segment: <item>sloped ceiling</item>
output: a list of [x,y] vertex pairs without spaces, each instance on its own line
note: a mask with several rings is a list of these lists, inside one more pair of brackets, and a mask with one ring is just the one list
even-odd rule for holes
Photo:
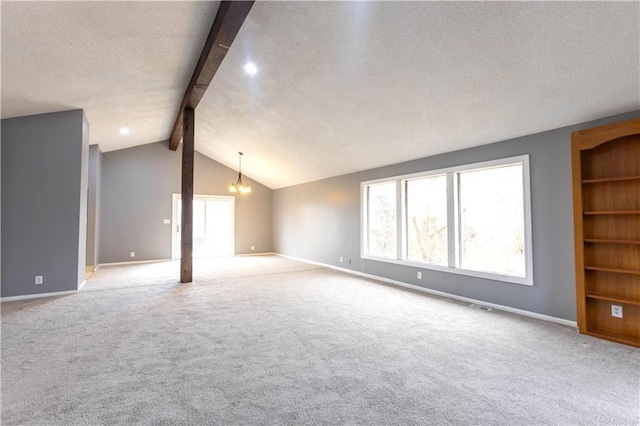
[[[200,54],[218,8],[219,2],[115,2],[111,1],[31,2],[25,1],[13,2],[1,1],[2,61],[2,118],[12,117],[80,108],[84,109],[90,125],[90,143],[99,145],[104,152],[168,139],[179,106]],[[131,133],[125,136],[118,133],[121,127],[128,127]]]
[[[240,32],[196,112],[196,149],[231,168],[237,168],[237,151],[244,151],[243,172],[272,189],[512,138],[619,113],[640,109],[640,2],[257,2]],[[217,9],[217,3],[157,2],[2,3],[2,116],[7,117],[76,107],[85,109],[91,125],[91,140],[105,151],[167,139],[181,98]],[[247,61],[257,64],[258,72],[254,77],[242,71]],[[124,138],[116,132],[120,126],[131,126],[131,134]]]

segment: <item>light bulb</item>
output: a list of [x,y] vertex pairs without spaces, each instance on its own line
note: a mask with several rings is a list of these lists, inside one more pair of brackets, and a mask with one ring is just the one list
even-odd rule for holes
[[250,75],[255,75],[257,72],[257,66],[253,63],[247,63],[244,67],[245,72]]

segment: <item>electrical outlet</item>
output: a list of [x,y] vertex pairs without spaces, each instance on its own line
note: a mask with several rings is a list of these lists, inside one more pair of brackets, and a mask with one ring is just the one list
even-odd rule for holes
[[35,285],[42,285],[43,283],[43,276],[35,276]]
[[163,224],[170,224],[171,222],[171,220],[169,219],[164,219],[163,222]]
[[342,255],[339,259],[339,262],[342,263],[343,263],[343,259]]
[[621,318],[623,318],[623,310],[622,306],[618,305],[611,305],[611,313],[612,317]]
[[418,271],[417,273],[417,277],[418,279],[422,279],[422,272]]
[[255,250],[255,246],[252,245],[251,248],[252,252],[253,251]]
[[131,252],[130,255],[131,258],[135,257],[135,252]]

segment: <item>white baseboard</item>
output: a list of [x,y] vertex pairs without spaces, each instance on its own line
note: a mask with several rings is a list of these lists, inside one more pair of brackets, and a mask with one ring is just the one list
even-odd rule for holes
[[0,298],[0,302],[6,302],[23,300],[41,298],[60,296],[75,294],[79,290],[71,290],[69,291],[62,291],[58,292],[44,293],[25,295],[18,296],[4,297]]
[[[137,261],[117,262],[98,264],[95,268],[96,272],[100,267],[107,266],[118,266],[140,264],[149,263],[164,262],[178,260],[180,259],[171,259],[167,258],[165,259],[145,260],[141,261]],[[256,256],[277,255],[277,253],[271,252],[265,252],[263,253],[259,253],[237,254],[232,256],[239,256],[237,257],[246,256]],[[198,260],[200,258],[194,258],[194,260]]]
[[371,279],[406,288],[422,292],[452,299],[468,303],[474,303],[490,307],[499,310],[524,316],[555,323],[574,328],[577,328],[577,322],[524,310],[502,305],[491,303],[484,301],[465,297],[423,287],[395,280],[377,276],[331,265],[299,258],[276,253],[278,256],[320,266],[358,276]]
[[166,258],[166,259],[144,260],[137,261],[117,262],[98,264],[95,269],[97,271],[100,267],[107,266],[131,265],[136,264],[152,263],[169,261],[173,260],[171,259]]

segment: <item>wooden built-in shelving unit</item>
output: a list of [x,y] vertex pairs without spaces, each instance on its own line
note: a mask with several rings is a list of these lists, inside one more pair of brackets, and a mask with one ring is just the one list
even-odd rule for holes
[[[576,288],[579,332],[633,346],[640,347],[640,119],[620,123],[574,132],[572,136],[572,150],[576,270]],[[622,318],[614,317],[612,313],[612,305],[621,306]]]

